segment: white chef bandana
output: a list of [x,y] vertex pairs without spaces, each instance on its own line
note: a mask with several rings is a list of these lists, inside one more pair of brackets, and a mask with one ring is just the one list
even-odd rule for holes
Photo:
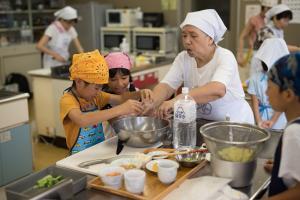
[[180,27],[182,30],[185,25],[192,25],[196,27],[205,33],[213,39],[215,44],[216,44],[223,39],[224,38],[222,38],[227,29],[222,20],[214,9],[206,9],[208,10],[204,10],[193,12],[189,12],[186,17],[184,21],[181,23]]
[[71,20],[76,19],[78,18],[77,11],[73,8],[69,6],[67,6],[63,8],[54,13],[54,16],[57,18],[61,18],[65,20]]
[[261,5],[266,7],[270,7],[270,8],[276,5],[277,5],[278,1],[279,0],[261,0]]
[[259,49],[255,55],[255,59],[256,58],[262,61],[267,65],[268,69],[269,70],[276,61],[280,58],[284,56],[289,54],[288,48],[286,42],[281,38],[269,38],[264,41]]
[[291,11],[289,7],[287,5],[283,4],[279,4],[277,5],[276,5],[266,12],[268,13],[265,14],[265,19],[267,24],[268,23],[270,22],[272,17],[285,11]]

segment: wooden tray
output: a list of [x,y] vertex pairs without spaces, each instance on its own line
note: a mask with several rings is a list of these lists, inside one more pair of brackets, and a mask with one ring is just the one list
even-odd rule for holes
[[206,161],[204,159],[203,161],[193,168],[180,167],[177,174],[176,181],[169,185],[166,185],[160,182],[156,174],[154,174],[145,169],[146,173],[146,179],[144,191],[142,194],[134,194],[127,191],[126,190],[124,184],[124,180],[122,187],[119,189],[115,189],[111,187],[107,186],[105,186],[99,177],[98,177],[94,179],[89,182],[89,186],[92,188],[103,191],[133,199],[144,200],[157,200],[161,199],[167,195],[169,193],[175,189],[188,178],[195,174],[197,172],[206,165]]

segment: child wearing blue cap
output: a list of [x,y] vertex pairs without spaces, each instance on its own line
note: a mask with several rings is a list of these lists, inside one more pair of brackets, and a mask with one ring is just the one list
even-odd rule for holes
[[300,158],[299,154],[300,150],[300,51],[280,58],[274,65],[268,74],[268,86],[267,93],[270,103],[274,109],[280,112],[285,112],[288,122],[283,135],[280,140],[277,147],[273,163],[268,162],[265,166],[266,169],[272,169],[272,174],[269,192],[269,197],[273,200],[282,199],[286,200],[295,199],[300,200]]

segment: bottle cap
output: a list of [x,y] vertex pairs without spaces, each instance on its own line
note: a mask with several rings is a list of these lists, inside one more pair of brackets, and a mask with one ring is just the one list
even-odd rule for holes
[[189,88],[187,87],[183,87],[182,90],[183,95],[184,94],[188,94],[189,92]]

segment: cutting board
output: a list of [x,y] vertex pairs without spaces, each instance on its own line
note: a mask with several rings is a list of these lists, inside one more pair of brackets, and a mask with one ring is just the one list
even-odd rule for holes
[[[108,158],[115,156],[116,156],[117,141],[117,137],[115,136],[103,142],[93,146],[85,150],[70,156],[57,162],[56,163],[57,166],[67,168],[94,175],[98,175],[99,169],[104,166],[107,164],[99,164],[90,166],[87,168],[82,168],[77,165],[83,162],[92,160]],[[153,148],[161,146],[161,142],[150,147],[144,148],[138,148],[130,147],[125,145],[122,151],[119,155],[131,155],[139,152],[141,153],[145,150],[149,148]]]
[[177,174],[176,181],[169,185],[166,185],[160,182],[156,174],[146,171],[146,180],[144,190],[142,194],[134,194],[129,192],[125,190],[124,182],[120,189],[115,189],[111,187],[107,186],[105,186],[99,177],[95,178],[89,182],[89,186],[95,189],[103,191],[133,199],[144,200],[158,200],[163,198],[169,193],[175,189],[188,178],[195,174],[197,172],[206,165],[206,161],[204,159],[203,161],[193,168],[180,167]]

